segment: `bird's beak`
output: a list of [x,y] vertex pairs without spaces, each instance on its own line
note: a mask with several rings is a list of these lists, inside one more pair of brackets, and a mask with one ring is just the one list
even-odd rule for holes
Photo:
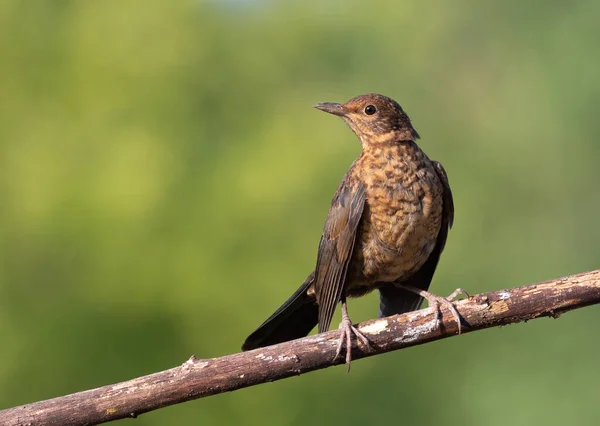
[[348,112],[344,107],[343,105],[336,103],[326,102],[322,102],[324,103],[319,103],[314,106],[316,108],[322,111],[335,115],[342,117],[346,115]]

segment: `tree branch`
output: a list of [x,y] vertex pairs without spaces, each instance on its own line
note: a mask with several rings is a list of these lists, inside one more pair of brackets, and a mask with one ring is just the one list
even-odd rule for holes
[[[8,426],[23,425],[58,425],[63,426],[92,425],[138,415],[166,406],[321,369],[344,362],[341,358],[332,363],[339,335],[337,330],[265,348],[211,359],[197,359],[193,356],[181,366],[124,382],[0,411],[0,424]],[[527,286],[480,294],[454,303],[463,320],[463,333],[525,321],[545,316],[557,317],[564,312],[600,302],[600,270],[589,272]],[[458,330],[451,314],[443,307],[439,323],[432,307],[420,311],[364,322],[358,328],[372,341],[372,349],[354,344],[351,358],[357,359],[421,344],[456,335]]]

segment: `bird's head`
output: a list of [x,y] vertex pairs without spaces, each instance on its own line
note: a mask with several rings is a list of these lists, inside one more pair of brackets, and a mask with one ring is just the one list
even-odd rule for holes
[[392,141],[414,141],[420,137],[413,127],[408,116],[402,109],[399,104],[392,99],[378,94],[368,94],[353,98],[344,104],[326,102],[315,105],[317,109],[342,117],[358,137],[363,145],[382,143]]

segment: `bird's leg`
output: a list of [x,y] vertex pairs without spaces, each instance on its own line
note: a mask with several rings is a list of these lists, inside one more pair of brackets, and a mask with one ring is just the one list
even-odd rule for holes
[[344,296],[341,301],[342,305],[342,320],[340,324],[340,337],[334,360],[335,361],[340,355],[345,342],[346,349],[346,357],[347,371],[350,372],[352,343],[352,333],[366,346],[370,346],[369,340],[355,327],[353,326],[347,310],[346,298]]
[[440,305],[444,305],[448,308],[457,324],[458,328],[459,335],[462,332],[460,316],[453,304],[456,298],[460,295],[464,296],[468,298],[469,296],[467,292],[460,288],[457,289],[447,297],[442,297],[418,288],[401,284],[397,284],[397,287],[402,288],[408,291],[416,294],[426,299],[430,307],[436,307],[436,321],[439,321],[440,309]]

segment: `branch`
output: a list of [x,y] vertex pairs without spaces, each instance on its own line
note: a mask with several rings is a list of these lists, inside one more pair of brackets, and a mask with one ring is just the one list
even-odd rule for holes
[[[92,425],[139,415],[162,407],[212,395],[277,380],[342,363],[341,357],[332,364],[340,332],[331,331],[317,335],[247,352],[209,359],[197,359],[193,356],[181,366],[121,383],[0,411],[0,424],[8,426],[25,425],[59,425],[63,426]],[[600,302],[600,269],[532,285],[476,295],[454,303],[464,322],[463,333],[525,321],[546,316],[557,317],[564,312]],[[439,323],[434,308],[364,322],[359,327],[372,343],[371,349],[353,343],[352,356],[354,360],[425,343],[456,335],[458,330],[451,314],[443,307]]]

